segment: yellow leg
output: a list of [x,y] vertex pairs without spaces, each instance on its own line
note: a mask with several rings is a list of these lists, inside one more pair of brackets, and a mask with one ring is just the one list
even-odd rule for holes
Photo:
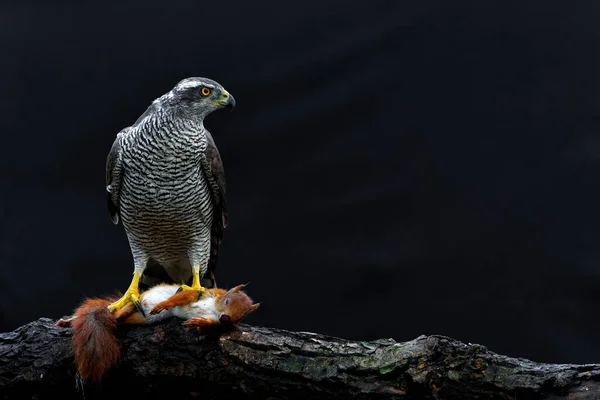
[[183,290],[196,290],[200,291],[200,297],[206,289],[201,286],[200,281],[200,269],[197,265],[193,267],[193,279],[192,286],[184,285],[181,286]]
[[125,293],[120,299],[113,303],[108,306],[108,311],[112,313],[113,312],[121,309],[130,302],[133,302],[141,311],[141,305],[139,301],[139,292],[138,288],[140,276],[140,273],[136,270],[133,275],[133,278],[131,282],[129,287]]

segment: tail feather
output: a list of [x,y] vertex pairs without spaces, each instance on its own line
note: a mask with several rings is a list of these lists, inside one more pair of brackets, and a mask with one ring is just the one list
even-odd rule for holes
[[117,322],[116,316],[111,313],[107,312],[107,306],[118,299],[107,298],[103,299],[97,298],[95,299],[87,299],[75,312],[76,317],[71,322],[73,329],[73,335],[72,340],[76,366],[79,373],[84,381],[99,382],[107,371],[116,363],[120,355],[120,346],[116,336]]

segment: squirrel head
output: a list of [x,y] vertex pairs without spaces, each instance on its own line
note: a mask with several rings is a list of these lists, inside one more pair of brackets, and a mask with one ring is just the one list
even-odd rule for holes
[[247,285],[243,284],[235,287],[227,291],[224,295],[220,297],[216,306],[217,310],[221,313],[219,319],[222,324],[230,324],[232,325],[237,323],[250,313],[255,311],[260,305],[260,303],[253,303],[252,299],[247,294],[241,290]]

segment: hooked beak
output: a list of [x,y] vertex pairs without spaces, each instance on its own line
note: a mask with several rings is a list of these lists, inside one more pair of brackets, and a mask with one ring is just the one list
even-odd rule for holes
[[230,93],[225,90],[224,90],[219,100],[216,101],[216,103],[223,107],[227,107],[232,109],[235,107],[236,103],[235,99]]

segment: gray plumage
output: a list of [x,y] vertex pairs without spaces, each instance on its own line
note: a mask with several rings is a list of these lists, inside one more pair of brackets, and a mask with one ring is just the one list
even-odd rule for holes
[[224,171],[220,155],[211,135],[204,126],[204,117],[222,107],[235,105],[235,100],[219,83],[206,78],[188,78],[181,81],[169,92],[154,101],[142,116],[131,126],[119,132],[108,155],[106,168],[107,202],[110,218],[115,225],[121,220],[128,238],[134,261],[134,268],[142,273],[141,283],[150,286],[168,278],[177,283],[188,283],[192,276],[192,265],[199,265],[203,286],[212,288],[216,285],[214,273],[217,263],[219,248],[228,219]]

